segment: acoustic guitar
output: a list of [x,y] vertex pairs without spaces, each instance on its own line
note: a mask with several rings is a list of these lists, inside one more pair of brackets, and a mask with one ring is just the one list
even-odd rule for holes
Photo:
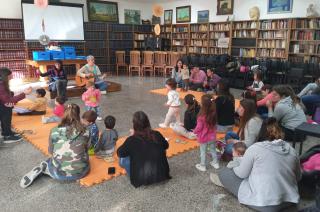
[[75,78],[75,82],[78,87],[82,87],[86,86],[87,82],[89,81],[94,82],[94,75],[93,75],[89,77],[84,77],[84,78],[77,75]]

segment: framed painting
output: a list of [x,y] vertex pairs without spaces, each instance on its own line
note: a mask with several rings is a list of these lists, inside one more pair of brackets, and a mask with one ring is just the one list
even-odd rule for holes
[[181,23],[190,22],[191,20],[191,6],[183,6],[181,7],[176,7],[176,23]]
[[125,20],[125,24],[134,24],[136,25],[141,24],[141,12],[142,11],[138,10],[125,9],[124,12]]
[[276,13],[291,13],[292,11],[293,0],[268,0],[268,12],[269,14]]
[[203,11],[198,11],[197,22],[200,23],[205,23],[209,22],[209,10],[205,10]]
[[234,0],[217,0],[217,15],[231,15],[233,14]]
[[165,10],[164,13],[164,24],[170,24],[168,25],[172,24],[172,22],[173,10]]
[[87,2],[88,14],[89,21],[97,21],[106,22],[119,23],[118,12],[118,4],[115,2],[99,1],[93,0],[91,0]]

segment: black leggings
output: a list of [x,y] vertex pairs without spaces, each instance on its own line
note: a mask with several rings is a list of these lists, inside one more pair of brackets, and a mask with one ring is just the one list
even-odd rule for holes
[[46,113],[46,111],[30,111],[32,112],[20,113],[16,113],[21,116],[28,115],[45,115]]
[[12,115],[12,108],[10,107],[5,107],[4,105],[0,103],[0,120],[1,124],[2,132],[1,131],[2,136],[9,136],[13,135],[13,133],[11,129]]

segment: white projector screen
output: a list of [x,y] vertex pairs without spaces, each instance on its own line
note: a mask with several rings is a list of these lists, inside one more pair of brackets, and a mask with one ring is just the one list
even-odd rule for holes
[[[49,36],[51,40],[61,41],[62,40],[84,40],[83,15],[83,7],[77,7],[54,5],[49,5],[47,8],[43,9],[36,7],[34,4],[22,3],[22,7],[24,26],[25,40],[38,40],[41,35],[45,34]],[[43,33],[42,28],[42,19],[44,19],[45,29],[45,33]]]

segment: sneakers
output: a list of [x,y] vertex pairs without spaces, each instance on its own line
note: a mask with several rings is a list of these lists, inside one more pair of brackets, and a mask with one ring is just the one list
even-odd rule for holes
[[167,128],[170,127],[164,124],[164,123],[160,123],[159,126],[161,128]]
[[103,120],[102,119],[102,117],[98,116],[97,119],[99,121]]
[[196,164],[195,167],[200,171],[205,172],[206,171],[206,167],[200,164]]
[[212,174],[211,172],[210,177],[211,182],[218,186],[223,187],[224,187],[221,182],[217,174],[213,173]]
[[13,135],[9,136],[4,136],[3,139],[3,143],[6,144],[15,143],[23,140],[24,139],[20,136],[16,135]]
[[217,162],[212,161],[210,164],[213,168],[218,169],[220,168],[219,163]]

